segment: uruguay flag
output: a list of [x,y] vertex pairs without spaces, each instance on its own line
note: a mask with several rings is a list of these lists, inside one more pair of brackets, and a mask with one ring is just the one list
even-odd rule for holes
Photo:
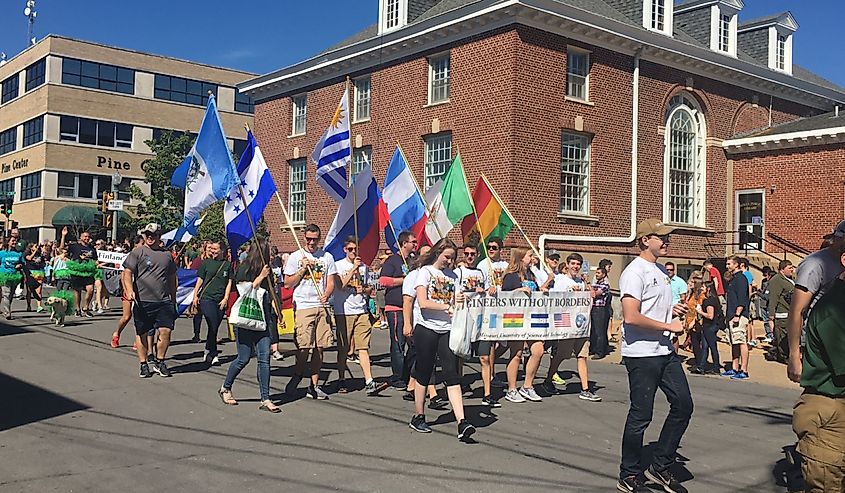
[[312,154],[312,158],[316,165],[316,180],[331,198],[340,204],[347,195],[347,173],[346,168],[351,158],[350,125],[349,119],[348,90],[346,90],[334,114],[329,127],[318,142]]
[[417,188],[409,167],[399,147],[397,146],[390,161],[385,180],[383,195],[392,226],[388,225],[384,230],[387,245],[395,252],[398,250],[397,240],[394,235],[398,236],[402,231],[412,231],[418,239],[421,245],[429,243],[425,230],[427,219],[426,205]]
[[241,196],[241,191],[239,187],[234,188],[226,198],[224,209],[224,216],[227,238],[233,254],[233,258],[237,256],[238,248],[252,238],[253,233],[244,204],[246,202],[250,217],[255,223],[262,216],[267,205],[277,190],[262,153],[251,131],[249,131],[247,137],[247,146],[241,157],[237,166],[238,174],[241,180],[245,201]]
[[218,113],[214,97],[210,96],[206,112],[200,130],[193,147],[183,162],[174,172],[171,182],[173,186],[185,189],[184,210],[184,226],[191,225],[206,207],[226,197],[239,181]]
[[344,243],[348,237],[356,235],[353,214],[354,207],[353,202],[357,202],[357,220],[359,244],[359,255],[365,264],[370,265],[377,255],[380,240],[379,232],[384,226],[386,219],[382,213],[383,207],[377,184],[373,176],[370,166],[365,164],[353,183],[354,190],[350,191],[342,202],[326,237],[325,251],[329,252],[336,261],[346,257],[343,249]]
[[177,303],[177,310],[179,316],[186,311],[188,307],[192,304],[194,296],[194,291],[197,279],[197,271],[195,270],[181,268],[177,270],[177,276],[178,282],[176,299]]

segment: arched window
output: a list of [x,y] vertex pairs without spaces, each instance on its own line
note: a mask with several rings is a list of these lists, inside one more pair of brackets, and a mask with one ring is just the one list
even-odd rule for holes
[[680,95],[674,97],[670,102],[666,117],[666,132],[664,167],[664,220],[671,223],[704,226],[705,175],[705,148],[704,143],[706,132],[703,116],[696,102],[690,96]]

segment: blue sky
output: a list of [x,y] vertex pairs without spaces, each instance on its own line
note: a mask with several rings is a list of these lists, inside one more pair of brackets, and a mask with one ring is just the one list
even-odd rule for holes
[[[266,73],[314,55],[376,21],[379,0],[258,0],[233,2],[224,0],[37,0],[36,36],[40,38],[50,33],[259,73]],[[794,44],[794,62],[845,87],[845,66],[842,55],[836,55],[845,39],[841,30],[843,0],[745,0],[746,7],[740,14],[740,21],[790,9],[800,25]],[[26,46],[27,22],[23,12],[26,0],[0,0],[0,47],[10,58]]]

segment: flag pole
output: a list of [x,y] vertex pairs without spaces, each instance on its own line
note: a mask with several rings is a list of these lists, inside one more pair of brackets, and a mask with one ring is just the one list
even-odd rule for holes
[[[403,261],[403,263],[408,271],[410,271],[410,268],[406,258],[402,253],[400,246],[398,243],[398,237],[391,219],[388,215],[387,221],[397,245],[397,250],[399,254]],[[363,156],[367,165],[371,166],[372,170],[372,165],[368,159],[367,159],[365,153]]]
[[[410,174],[414,183],[416,189],[422,200],[427,213],[431,217],[433,218],[432,211],[427,202],[424,194],[418,183],[414,174],[410,168],[410,164],[404,152],[401,147],[401,145],[397,140],[397,147],[403,159],[408,166]],[[441,238],[445,237],[435,220],[433,223],[437,231]]]
[[[352,171],[352,152],[351,131],[349,135],[350,163],[348,172],[347,187],[352,190],[353,212],[353,220],[354,234],[356,245],[360,248],[359,234],[357,214],[357,195],[353,180]],[[345,93],[348,102],[350,84],[350,77],[346,76]],[[351,124],[351,111],[350,106],[348,103],[347,108],[350,114],[346,115]]]
[[[493,270],[492,261],[487,250],[485,236],[482,230],[474,199],[471,193],[470,198],[470,202],[472,206],[473,214],[476,221],[476,226],[479,232],[480,240],[488,265],[490,274],[493,274]],[[461,158],[461,169],[464,182],[468,192],[469,192],[469,186],[465,171],[463,164],[463,160]],[[456,156],[460,156],[459,149]],[[490,282],[489,278],[487,282]]]

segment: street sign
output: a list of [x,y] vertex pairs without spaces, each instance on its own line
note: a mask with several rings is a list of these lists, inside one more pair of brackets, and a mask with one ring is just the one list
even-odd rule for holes
[[762,216],[752,216],[752,225],[762,225]]
[[754,231],[753,225],[746,225],[745,228],[747,233],[753,233]]
[[108,206],[107,207],[109,211],[122,211],[124,208],[124,200],[114,199],[108,202]]

